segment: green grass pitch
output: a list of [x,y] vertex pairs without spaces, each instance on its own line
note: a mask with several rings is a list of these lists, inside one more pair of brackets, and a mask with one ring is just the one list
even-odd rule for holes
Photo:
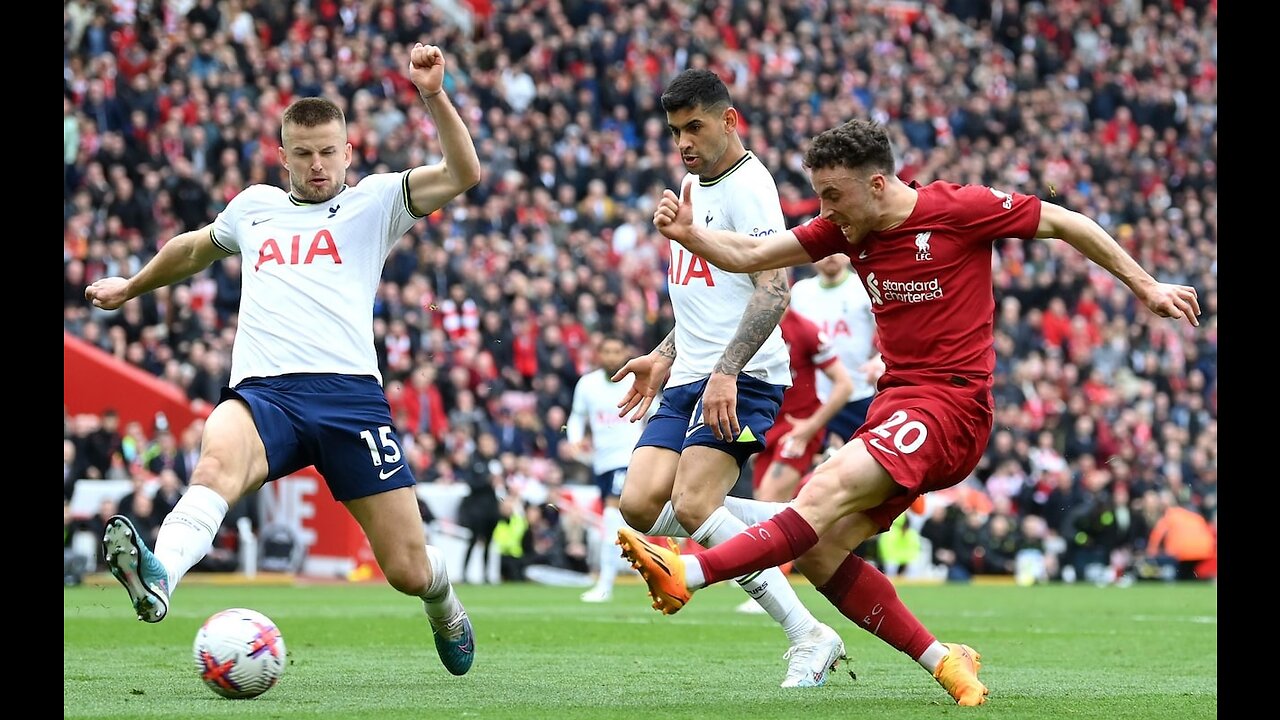
[[[900,586],[903,600],[942,641],[967,642],[983,655],[982,678],[991,690],[986,706],[960,709],[920,666],[846,620],[807,583],[796,585],[802,600],[845,639],[857,680],[842,671],[821,688],[782,690],[786,637],[767,617],[732,612],[744,596],[732,584],[707,588],[680,614],[666,618],[650,608],[643,586],[628,578],[620,583],[610,604],[584,604],[577,599],[581,589],[522,584],[457,587],[477,632],[477,658],[469,675],[453,678],[439,663],[420,603],[381,584],[215,585],[187,582],[177,591],[169,618],[157,625],[135,621],[123,590],[117,584],[88,584],[64,590],[64,718],[173,720],[223,718],[381,720],[437,718],[680,720],[746,718],[836,719],[974,717],[1037,720],[1080,718],[1188,720],[1217,717],[1217,591],[1211,584],[1139,584],[1134,587],[970,585]],[[219,698],[203,686],[194,669],[190,647],[200,623],[217,610],[238,606],[257,609],[277,621],[287,645],[290,661],[281,682],[257,699],[236,701]]]

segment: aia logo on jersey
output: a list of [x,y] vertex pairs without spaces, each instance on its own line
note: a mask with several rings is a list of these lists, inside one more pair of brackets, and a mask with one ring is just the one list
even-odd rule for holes
[[849,326],[844,319],[837,319],[833,321],[826,321],[816,322],[820,331],[820,342],[823,346],[827,345],[829,338],[849,337],[853,334]]
[[668,270],[668,284],[688,286],[692,282],[700,282],[707,287],[715,287],[710,265],[706,260],[695,254],[689,253],[682,248],[678,248],[672,257],[672,261]]
[[311,240],[304,254],[300,235],[294,235],[289,243],[287,255],[275,238],[269,238],[259,250],[259,256],[253,270],[258,271],[264,264],[273,263],[280,265],[308,265],[323,257],[328,257],[333,264],[341,264],[342,260],[338,251],[335,240],[327,229],[321,229]]

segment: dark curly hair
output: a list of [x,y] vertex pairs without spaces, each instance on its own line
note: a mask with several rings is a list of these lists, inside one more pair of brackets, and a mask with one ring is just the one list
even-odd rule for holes
[[854,119],[834,128],[824,131],[813,139],[804,156],[804,166],[811,170],[838,167],[853,169],[870,169],[883,174],[892,174],[895,170],[895,162],[888,136],[884,128],[876,122],[860,119]]

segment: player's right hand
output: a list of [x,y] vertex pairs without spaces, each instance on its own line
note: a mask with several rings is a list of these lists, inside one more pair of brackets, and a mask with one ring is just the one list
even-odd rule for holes
[[684,182],[679,198],[671,189],[665,189],[655,209],[653,221],[656,228],[665,236],[677,242],[682,242],[683,238],[691,231],[693,217],[691,201],[692,180]]
[[97,280],[85,288],[85,298],[95,307],[107,310],[114,310],[119,308],[129,299],[128,290],[128,281],[122,277],[108,277]]

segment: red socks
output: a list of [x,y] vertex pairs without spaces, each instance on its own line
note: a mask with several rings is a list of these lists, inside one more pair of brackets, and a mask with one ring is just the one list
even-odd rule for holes
[[843,615],[916,661],[936,639],[901,601],[892,583],[885,575],[852,552],[825,585],[817,588]]
[[749,527],[733,538],[695,556],[699,561],[707,585],[780,565],[796,558],[814,546],[818,538],[811,525],[792,509],[788,507],[770,519]]

